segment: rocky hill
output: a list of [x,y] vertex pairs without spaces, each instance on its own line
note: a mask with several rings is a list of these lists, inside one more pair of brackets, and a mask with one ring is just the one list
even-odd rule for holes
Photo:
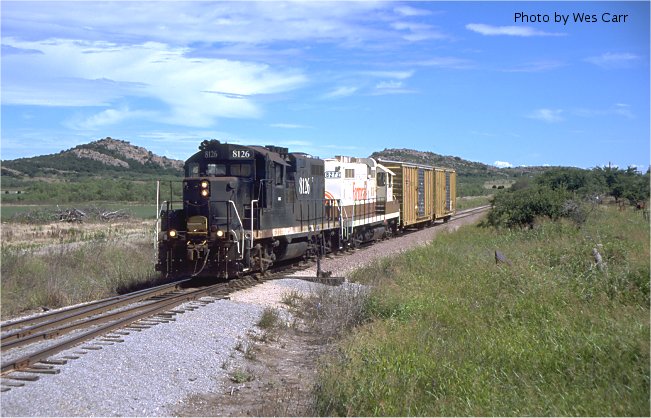
[[483,175],[508,176],[508,174],[496,167],[481,163],[465,160],[459,157],[445,156],[433,153],[401,148],[401,149],[392,148],[373,153],[370,157],[376,158],[414,163],[455,169],[459,174],[466,175]]
[[115,176],[120,177],[138,175],[181,175],[184,161],[170,159],[156,155],[142,147],[131,145],[129,142],[108,137],[103,139],[79,146],[54,154],[29,158],[23,158],[14,160],[2,161],[2,175],[17,178],[65,178],[85,176]]
[[499,178],[506,178],[539,173],[549,169],[549,167],[526,167],[500,168],[482,163],[467,160],[454,156],[445,156],[430,152],[426,152],[403,148],[399,149],[393,148],[373,153],[370,157],[391,160],[409,162],[419,164],[450,168],[455,169],[460,176],[469,177],[477,176]]

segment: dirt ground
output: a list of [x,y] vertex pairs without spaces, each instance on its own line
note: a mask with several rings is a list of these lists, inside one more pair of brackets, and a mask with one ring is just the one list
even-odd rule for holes
[[225,389],[222,393],[193,396],[184,401],[182,405],[174,411],[174,415],[183,416],[314,416],[314,409],[312,392],[316,378],[317,360],[330,348],[316,335],[289,328],[285,328],[276,333],[273,341],[256,344],[254,358],[244,359],[242,364],[230,368],[243,368],[252,380],[248,382],[236,383],[230,379],[222,382]]
[[154,233],[154,221],[130,220],[109,223],[95,222],[76,223],[54,222],[43,224],[1,223],[0,228],[0,237],[4,247],[27,248],[39,248],[47,246],[59,245],[65,243],[82,242],[100,239],[153,239]]

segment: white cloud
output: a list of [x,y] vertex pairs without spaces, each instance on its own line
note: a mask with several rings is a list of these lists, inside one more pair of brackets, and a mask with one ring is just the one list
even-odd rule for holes
[[403,82],[399,81],[389,80],[391,81],[383,81],[376,84],[376,88],[379,89],[399,89],[403,87]]
[[94,130],[123,122],[129,119],[140,118],[146,118],[150,116],[148,112],[140,111],[130,111],[128,107],[118,109],[107,109],[84,119],[67,122],[66,125],[72,129],[79,130]]
[[358,91],[358,87],[348,86],[341,86],[323,95],[323,98],[329,99],[338,98],[349,96],[353,94],[357,91]]
[[374,90],[371,94],[375,95],[398,94],[406,94],[415,93],[416,91],[411,89],[405,88],[403,81],[393,80],[389,80],[385,81],[382,81],[376,84]]
[[308,126],[298,124],[282,123],[274,123],[269,125],[270,127],[286,129],[296,129],[305,128]]
[[432,13],[429,11],[424,9],[420,9],[409,6],[400,6],[400,7],[393,8],[395,12],[403,16],[424,16],[429,15]]
[[[213,44],[244,44],[262,46],[275,42],[320,40],[350,46],[361,46],[404,35],[405,29],[413,36],[434,36],[437,32],[428,27],[393,28],[391,24],[397,21],[410,23],[408,18],[422,16],[428,11],[408,6],[398,7],[388,2],[351,1],[341,2],[267,2],[210,2],[206,1],[158,2],[145,1],[141,2],[46,2],[40,3],[37,14],[32,5],[19,2],[3,2],[3,36],[11,36],[15,33],[29,34],[27,39],[39,39],[56,37],[91,40],[112,39],[119,43],[141,43],[148,40],[175,45],[185,45],[195,42]],[[378,24],[368,25],[369,20]]]
[[545,122],[552,123],[559,122],[563,120],[562,116],[563,110],[559,109],[551,109],[541,108],[543,109],[538,109],[526,116],[533,119],[541,120]]
[[527,63],[523,64],[519,66],[503,70],[505,72],[538,72],[547,71],[559,68],[565,64],[561,63],[563,62],[550,60],[551,61],[539,61]]
[[503,161],[495,161],[493,165],[499,168],[510,168],[514,166],[511,163]]
[[431,25],[413,22],[397,21],[391,23],[390,27],[398,31],[407,32],[401,37],[408,41],[419,41],[431,39],[444,39],[450,36],[438,31]]
[[573,113],[579,116],[592,118],[596,117],[613,116],[620,116],[629,119],[634,119],[635,117],[630,105],[621,103],[617,103],[608,109],[593,109],[581,108],[573,110]]
[[553,33],[541,31],[527,26],[495,26],[484,24],[470,23],[465,26],[468,30],[488,36],[497,36],[501,35],[526,37],[537,36],[562,36],[565,34],[559,33]]
[[364,71],[360,74],[376,77],[383,78],[390,78],[401,79],[399,80],[410,78],[414,73],[414,71]]
[[608,52],[610,53],[605,53],[599,56],[589,57],[584,60],[588,62],[599,66],[603,68],[609,69],[616,68],[625,68],[629,67],[639,60],[641,58],[635,54],[627,53],[612,53]]
[[455,69],[467,69],[472,68],[474,64],[470,60],[462,58],[452,57],[432,57],[415,63],[415,65],[430,67],[448,68]]
[[[152,99],[168,107],[161,117],[162,121],[186,126],[209,127],[220,117],[245,118],[258,116],[262,113],[255,96],[287,92],[302,86],[308,80],[301,71],[290,69],[273,69],[269,65],[214,58],[190,58],[186,56],[187,48],[175,48],[161,43],[149,42],[140,45],[126,46],[105,42],[86,42],[63,40],[32,42],[2,39],[6,43],[16,47],[40,50],[43,54],[25,54],[3,57],[3,104],[45,104],[55,106],[79,106],[86,105],[105,106],[119,98],[132,97]],[[100,122],[118,114],[105,113],[89,124]]]

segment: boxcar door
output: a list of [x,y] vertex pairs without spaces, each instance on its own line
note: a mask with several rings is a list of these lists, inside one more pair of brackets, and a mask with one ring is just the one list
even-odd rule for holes
[[418,205],[417,214],[418,217],[423,217],[425,214],[425,170],[421,168],[418,169],[417,192],[417,207]]

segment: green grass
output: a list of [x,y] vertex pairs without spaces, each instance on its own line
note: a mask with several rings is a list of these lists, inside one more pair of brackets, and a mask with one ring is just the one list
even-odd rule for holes
[[456,207],[458,211],[477,207],[490,204],[492,196],[473,196],[471,197],[457,198]]
[[273,308],[266,307],[263,312],[257,324],[261,329],[265,330],[269,330],[275,327],[280,321],[279,314],[277,310]]
[[154,269],[154,253],[151,243],[143,242],[126,244],[122,241],[109,241],[84,243],[74,248],[63,247],[47,252],[32,249],[25,250],[2,246],[2,272],[1,291],[2,319],[27,311],[42,307],[55,308],[111,296],[155,284],[157,275]]
[[[464,227],[454,234],[439,236],[431,245],[411,251],[393,259],[386,259],[354,275],[356,280],[377,284],[366,304],[367,322],[342,342],[338,354],[322,364],[317,394],[319,415],[430,415],[484,416],[489,415],[632,415],[649,416],[649,224],[637,213],[600,210],[580,230],[569,223],[544,223],[535,229],[511,231]],[[607,266],[604,272],[595,267],[591,250],[599,244]],[[511,266],[495,263],[494,250],[499,250],[512,262]]]

